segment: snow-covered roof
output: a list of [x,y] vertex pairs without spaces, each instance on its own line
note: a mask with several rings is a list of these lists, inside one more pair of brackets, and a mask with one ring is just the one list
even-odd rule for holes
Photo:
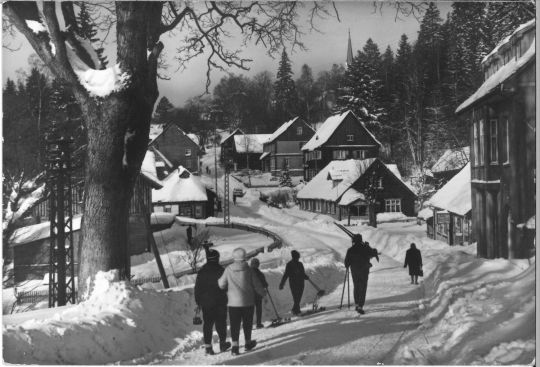
[[225,137],[224,138],[222,137],[220,145],[221,144],[222,144],[229,139],[234,136],[235,136],[235,134],[239,132],[239,133],[244,134],[242,130],[238,128],[237,128],[234,130]]
[[164,166],[159,164],[158,163],[162,162],[168,166],[169,168],[173,168],[174,166],[165,156],[165,155],[156,148],[154,146],[150,146],[149,149],[153,151],[155,153],[154,157],[156,164],[156,166]]
[[[266,143],[267,144],[272,142],[276,139],[288,129],[293,123],[299,119],[299,117],[296,117],[288,121],[283,124],[277,129],[274,132],[268,139]],[[313,131],[312,127],[307,124],[303,124],[307,127]]]
[[387,167],[395,176],[401,180],[402,180],[402,177],[397,165],[398,164],[385,164]]
[[359,192],[355,189],[351,187],[343,194],[339,202],[339,206],[340,205],[346,206],[351,204],[360,200],[363,201],[365,200],[365,195]]
[[435,173],[457,170],[461,169],[469,162],[470,152],[470,146],[454,149],[447,149],[443,154],[432,167],[431,171]]
[[179,202],[202,201],[207,201],[206,188],[197,176],[195,176],[181,165],[175,170],[171,174],[161,181],[163,186],[163,188],[159,190],[152,190],[152,203],[167,202]]
[[199,146],[200,145],[200,141],[199,138],[196,134],[192,133],[187,133],[189,134],[186,134],[189,138]]
[[428,207],[424,208],[418,212],[417,217],[421,219],[426,220],[432,217],[433,217],[433,210],[434,209]]
[[263,153],[263,144],[267,141],[271,134],[239,134],[234,136],[235,145],[237,153]]
[[352,111],[348,110],[348,111],[335,115],[329,117],[324,123],[315,133],[309,141],[303,146],[301,150],[305,150],[312,151],[317,148],[326,143],[349,114],[351,114],[358,123],[362,126],[378,145],[382,145],[375,137],[367,128],[364,123],[357,118]]
[[264,152],[260,157],[259,159],[261,160],[263,159],[271,153],[269,152]]
[[155,153],[148,149],[143,160],[141,168],[141,173],[146,179],[150,180],[153,184],[154,188],[160,188],[163,186],[157,176],[156,167]]
[[[39,223],[34,225],[22,227],[15,230],[9,239],[9,243],[14,246],[20,245],[36,241],[45,239],[50,237],[50,221]],[[76,231],[80,229],[82,215],[74,215],[73,218],[73,231]]]
[[197,135],[193,133],[187,133],[174,123],[170,123],[166,124],[150,124],[150,130],[149,134],[150,144],[165,131],[170,128],[174,127],[180,132],[188,137],[199,147],[199,139]]
[[510,39],[511,39],[519,33],[523,32],[535,26],[535,19],[534,19],[522,24],[517,28],[508,36],[506,37],[501,41],[499,43],[492,51],[483,58],[482,63],[483,64],[487,62],[491,57],[499,52],[499,50],[509,44]]
[[514,58],[499,69],[492,75],[479,87],[477,91],[466,100],[456,109],[456,113],[460,113],[474,104],[484,97],[488,95],[499,87],[499,85],[503,83],[521,70],[531,62],[535,61],[535,38],[531,44],[528,50],[518,58]]
[[150,125],[149,138],[151,140],[153,140],[162,133],[164,126],[164,124],[152,124]]
[[439,190],[433,196],[428,202],[428,205],[460,215],[464,215],[472,209],[471,198],[471,187],[470,162],[465,167]]
[[[370,159],[358,160],[351,159],[347,160],[338,160],[332,161],[325,167],[302,188],[297,194],[297,198],[302,199],[319,199],[331,201],[337,201],[350,187],[356,181],[357,181],[376,159],[371,157]],[[335,179],[339,176],[339,180],[333,180],[328,178],[331,177],[333,172]]]

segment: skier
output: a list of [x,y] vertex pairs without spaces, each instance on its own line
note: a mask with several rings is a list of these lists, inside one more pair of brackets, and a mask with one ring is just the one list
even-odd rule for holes
[[207,263],[199,270],[196,278],[194,294],[197,306],[202,309],[203,323],[203,335],[206,354],[213,355],[214,353],[212,346],[212,332],[214,324],[220,340],[220,351],[223,352],[230,348],[231,343],[226,341],[227,333],[227,294],[218,285],[218,279],[222,276],[224,269],[219,263],[219,259],[220,255],[218,251],[209,249],[205,246]]
[[404,266],[405,267],[409,266],[409,274],[411,277],[411,284],[418,284],[418,277],[423,272],[421,271],[422,265],[422,259],[420,250],[417,249],[415,244],[411,242],[410,249],[406,251],[406,254]]
[[345,259],[345,267],[350,268],[352,276],[354,291],[353,293],[356,306],[356,311],[361,314],[366,313],[363,309],[366,295],[369,272],[371,265],[370,260],[373,256],[379,261],[377,250],[370,247],[368,242],[363,243],[361,235],[355,234],[352,239],[353,244],[347,251]]
[[[267,290],[268,284],[264,275],[259,269],[260,263],[259,259],[253,258],[251,261],[250,265],[260,281],[264,289]],[[261,321],[262,315],[262,299],[264,298],[257,294],[256,293],[255,298],[256,325],[257,328],[263,328],[264,326]]]
[[220,288],[227,290],[232,346],[231,351],[233,355],[239,355],[239,343],[240,325],[243,327],[246,351],[253,349],[257,344],[256,340],[251,340],[251,335],[253,320],[253,312],[256,294],[264,297],[265,293],[264,289],[256,274],[249,266],[245,259],[246,251],[242,248],[238,248],[233,251],[233,256],[234,262],[226,268],[223,274],[218,281]]
[[298,251],[292,250],[291,252],[292,260],[287,263],[284,274],[279,285],[279,289],[282,290],[287,279],[289,279],[289,283],[293,299],[294,304],[291,312],[295,315],[299,315],[301,312],[300,308],[300,304],[304,288],[304,281],[309,279],[305,272],[303,264],[299,261],[300,255]]
[[189,245],[191,246],[192,240],[192,229],[191,225],[188,225],[188,228],[186,230],[187,240]]

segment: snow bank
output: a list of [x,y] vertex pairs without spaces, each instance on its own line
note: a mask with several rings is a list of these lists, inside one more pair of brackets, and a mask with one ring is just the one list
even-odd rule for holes
[[41,32],[47,32],[47,30],[45,26],[40,22],[33,20],[25,20],[26,24],[33,32],[33,33],[38,34]]
[[396,221],[408,219],[408,217],[404,214],[400,212],[386,212],[382,213],[378,213],[377,216],[377,222],[379,223]]

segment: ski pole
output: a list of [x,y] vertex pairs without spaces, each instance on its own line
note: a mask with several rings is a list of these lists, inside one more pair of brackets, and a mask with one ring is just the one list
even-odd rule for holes
[[270,293],[268,289],[266,289],[267,292],[269,296],[269,298],[273,307],[277,319],[281,319],[281,318],[278,313],[272,298]]
[[349,274],[347,274],[347,282],[348,298],[348,309],[350,309],[350,287]]
[[349,269],[347,266],[346,269],[343,285],[341,298],[340,305],[339,309],[342,309],[343,304],[344,294],[346,283],[346,282],[348,275]]

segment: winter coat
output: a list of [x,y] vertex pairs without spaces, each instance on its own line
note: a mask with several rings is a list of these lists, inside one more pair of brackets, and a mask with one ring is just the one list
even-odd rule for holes
[[224,272],[224,268],[216,262],[208,262],[199,270],[196,279],[194,292],[196,304],[204,308],[212,308],[216,306],[226,306],[227,302],[227,293],[221,289],[218,284],[218,280]]
[[253,306],[255,301],[255,294],[262,296],[266,295],[262,284],[253,270],[246,261],[235,261],[226,268],[223,274],[218,281],[219,287],[227,291],[228,301],[228,307],[240,307]]
[[292,287],[299,285],[303,285],[305,280],[309,279],[305,272],[303,264],[299,261],[293,259],[286,264],[285,272],[281,280],[280,284],[280,288],[284,288],[283,287],[288,278],[291,286]]
[[405,267],[409,266],[409,275],[413,276],[417,276],[421,275],[422,259],[420,250],[416,249],[407,249],[406,254],[404,266]]
[[255,273],[260,281],[264,289],[265,287],[265,290],[269,286],[264,275],[260,269],[256,268],[252,268]]
[[378,261],[378,254],[377,250],[372,248],[364,243],[356,243],[348,249],[346,254],[345,261],[345,268],[350,266],[352,271],[356,271],[366,267],[370,267],[372,266],[370,262],[371,258],[375,257]]

